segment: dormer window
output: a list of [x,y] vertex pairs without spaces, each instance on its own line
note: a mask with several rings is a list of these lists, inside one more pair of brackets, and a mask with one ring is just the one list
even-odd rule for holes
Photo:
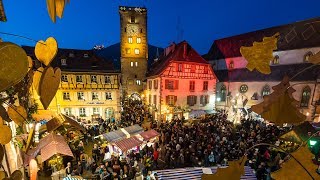
[[84,58],[88,58],[90,56],[88,54],[84,54],[83,56]]
[[97,83],[97,76],[95,75],[91,75],[91,83]]
[[61,59],[61,64],[62,66],[66,66],[67,64],[66,59]]

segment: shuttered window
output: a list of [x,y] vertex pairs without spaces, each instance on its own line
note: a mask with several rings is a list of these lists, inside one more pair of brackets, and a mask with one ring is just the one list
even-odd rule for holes
[[174,106],[175,105],[177,100],[177,96],[172,95],[168,95],[167,97],[166,95],[166,104],[170,106]]
[[195,106],[193,105],[197,104],[197,96],[191,95],[192,96],[187,96],[187,104],[190,106]]
[[165,80],[165,89],[174,90],[174,89],[178,89],[179,87],[179,81],[177,80]]
[[195,81],[190,81],[189,85],[189,89],[190,91],[194,91],[195,89]]
[[209,102],[209,96],[207,95],[201,95],[200,100],[200,104],[204,106],[208,104]]

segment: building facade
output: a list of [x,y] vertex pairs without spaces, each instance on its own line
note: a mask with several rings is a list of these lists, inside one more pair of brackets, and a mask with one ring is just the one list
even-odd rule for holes
[[[65,114],[76,118],[90,120],[94,117],[100,117],[104,119],[116,118],[120,118],[120,72],[114,70],[113,67],[112,62],[106,60],[98,57],[90,50],[59,49],[58,53],[55,59],[51,62],[51,66],[58,67],[62,70],[62,74],[59,88],[48,109],[56,112]],[[31,57],[34,57],[33,51],[33,47],[23,47]],[[40,106],[39,97],[35,91],[33,91],[33,96]],[[39,106],[39,110],[43,107]]]
[[199,112],[212,111],[215,105],[214,103],[215,95],[216,77],[209,63],[205,60],[185,41],[178,44],[173,44],[169,47],[165,49],[164,54],[151,67],[147,75],[147,82],[146,89],[144,94],[148,105],[155,119],[169,120],[175,116],[180,118],[183,116],[187,119],[197,116]]
[[[293,97],[300,102],[299,108],[302,113],[307,116],[308,120],[319,120],[320,86],[320,66],[312,66],[308,61],[309,57],[320,51],[320,34],[319,18],[305,21],[243,34],[214,41],[213,45],[205,57],[213,67],[219,80],[217,84],[217,89],[216,108],[229,109],[229,119],[238,119],[242,111],[246,114],[250,111],[250,107],[263,101],[263,96],[272,93],[272,87],[280,83],[284,76],[286,75],[292,78],[290,83],[296,91],[293,93]],[[254,41],[261,41],[266,36],[270,37],[278,32],[281,34],[277,44],[278,48],[273,54],[274,58],[270,60],[271,74],[265,75],[260,73],[255,70],[251,72],[246,68],[247,62],[240,54],[240,46],[252,46]],[[303,69],[311,67],[311,68],[299,74]]]
[[147,70],[148,52],[147,27],[147,9],[138,7],[131,7],[119,6],[120,20],[120,43],[121,59],[120,57],[121,65],[121,82],[123,86],[123,90],[127,92],[129,95],[133,93],[141,93],[143,90],[143,81],[145,81],[146,74]]

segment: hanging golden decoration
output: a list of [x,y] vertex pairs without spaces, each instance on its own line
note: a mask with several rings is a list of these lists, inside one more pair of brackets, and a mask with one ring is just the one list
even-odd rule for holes
[[320,64],[320,50],[319,52],[309,57],[309,62],[315,64]]
[[43,64],[47,66],[49,65],[56,55],[58,51],[58,46],[57,42],[53,37],[49,37],[46,41],[41,40],[37,42],[37,43],[35,47],[35,54],[38,60],[43,63]]
[[61,19],[63,15],[64,10],[66,3],[68,3],[71,1],[69,0],[47,0],[47,7],[49,15],[51,19],[55,24],[56,20],[56,16],[57,16]]
[[25,121],[27,118],[27,113],[26,109],[22,106],[16,106],[18,107],[10,106],[9,106],[7,110],[9,116],[11,120],[13,120],[17,125],[22,126]]
[[264,74],[270,74],[271,72],[270,66],[270,62],[273,58],[273,51],[277,49],[277,42],[279,34],[280,33],[277,33],[271,37],[264,37],[262,42],[254,42],[252,47],[245,47],[243,46],[240,48],[240,52],[242,56],[246,59],[248,63],[246,67],[247,67],[248,70],[252,71],[255,69],[260,72]]
[[59,87],[61,76],[61,72],[60,68],[56,68],[54,69],[51,67],[47,67],[43,72],[43,74],[42,74],[39,86],[39,90],[40,100],[43,105],[44,109],[47,109],[55,95]]
[[12,138],[12,132],[10,128],[6,125],[3,124],[3,121],[1,117],[0,120],[0,144],[4,145],[10,142]]

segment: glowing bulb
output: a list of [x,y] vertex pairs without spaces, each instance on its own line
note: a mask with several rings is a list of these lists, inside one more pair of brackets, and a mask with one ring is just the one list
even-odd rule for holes
[[221,98],[219,96],[217,99],[217,102],[220,102],[221,100]]
[[240,94],[238,93],[236,94],[237,98]]
[[307,111],[306,116],[309,116],[309,112],[308,113]]

